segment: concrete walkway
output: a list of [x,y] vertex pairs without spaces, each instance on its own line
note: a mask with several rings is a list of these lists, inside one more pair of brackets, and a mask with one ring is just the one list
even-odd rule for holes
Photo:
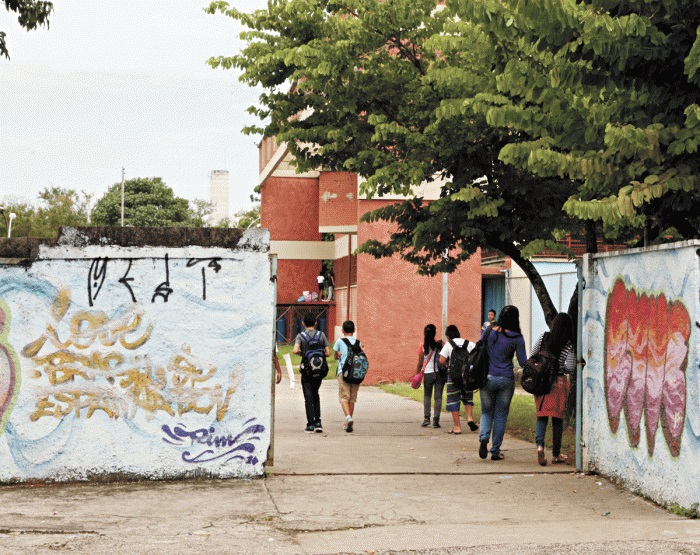
[[268,479],[163,483],[67,485],[36,487],[7,487],[0,489],[0,553],[54,553],[62,551],[89,553],[245,553],[304,554],[359,553],[370,554],[427,553],[467,554],[602,553],[700,553],[700,523],[674,516],[596,476],[577,475],[570,466],[538,467],[533,445],[507,437],[503,446],[506,459],[499,462],[477,458],[478,433],[449,436],[449,414],[443,415],[444,425],[442,429],[421,428],[422,405],[375,389],[362,386],[356,412],[356,432],[344,433],[335,381],[325,381],[322,388],[324,434],[305,434],[302,390],[289,388],[286,380],[277,388],[275,460]]

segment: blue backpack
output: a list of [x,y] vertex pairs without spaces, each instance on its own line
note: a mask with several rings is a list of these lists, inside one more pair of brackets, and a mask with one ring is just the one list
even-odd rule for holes
[[322,333],[317,330],[312,338],[306,331],[301,332],[301,336],[304,340],[306,344],[302,343],[302,358],[300,367],[300,371],[303,376],[314,379],[322,379],[326,377],[328,373],[328,366],[325,354],[325,350],[320,340]]
[[348,348],[348,353],[342,368],[341,373],[344,381],[351,384],[360,384],[364,379],[367,373],[369,364],[366,356],[361,347],[359,339],[353,344],[346,338],[341,338]]

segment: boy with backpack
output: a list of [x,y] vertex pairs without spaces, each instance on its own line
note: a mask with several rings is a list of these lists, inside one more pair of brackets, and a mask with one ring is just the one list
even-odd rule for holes
[[478,429],[478,425],[473,421],[473,391],[465,391],[461,369],[475,345],[471,342],[460,337],[460,333],[456,325],[448,325],[445,334],[448,340],[440,352],[439,364],[448,366],[447,393],[446,410],[452,413],[454,428],[446,433],[458,435],[462,433],[459,413],[460,407],[460,401],[464,404],[467,421],[470,430],[474,431]]
[[368,367],[367,360],[359,340],[353,337],[355,330],[355,324],[351,321],[345,321],[342,326],[343,337],[334,344],[334,357],[338,361],[337,375],[339,390],[339,399],[345,418],[342,429],[351,434],[354,425],[353,416],[359,386],[365,375]]
[[296,336],[293,353],[301,355],[301,363],[300,367],[302,391],[304,395],[307,425],[304,431],[308,433],[323,433],[320,414],[320,403],[319,390],[322,382],[328,372],[326,357],[330,355],[330,349],[326,336],[320,331],[315,329],[316,317],[312,314],[306,313],[303,318],[304,330]]

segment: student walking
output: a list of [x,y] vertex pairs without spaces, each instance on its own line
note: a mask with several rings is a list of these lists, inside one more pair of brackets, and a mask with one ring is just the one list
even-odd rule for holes
[[315,329],[316,319],[312,313],[306,313],[303,318],[304,330],[296,336],[293,350],[293,354],[300,354],[302,359],[300,368],[302,389],[304,397],[307,425],[304,431],[308,433],[323,433],[321,420],[319,390],[322,382],[328,371],[327,361],[325,357],[330,356],[330,349],[326,336],[320,331]]
[[515,390],[515,382],[513,356],[515,354],[520,365],[524,364],[526,360],[525,343],[520,331],[519,312],[515,306],[509,305],[503,308],[495,325],[484,330],[481,337],[486,339],[489,365],[486,385],[480,390],[481,408],[482,412],[479,454],[480,458],[486,459],[488,452],[488,442],[492,439],[491,459],[495,461],[504,459],[501,448],[511,401]]
[[342,377],[342,369],[348,357],[350,350],[355,345],[361,346],[359,340],[354,337],[355,329],[355,324],[351,321],[345,321],[342,326],[343,338],[336,341],[333,348],[335,360],[338,360],[337,375],[339,394],[339,399],[345,418],[343,425],[343,429],[349,433],[353,432],[354,426],[354,409],[360,384],[349,383]]
[[[479,426],[473,421],[473,392],[464,390],[458,387],[453,381],[449,371],[447,373],[447,397],[446,410],[451,412],[453,421],[453,428],[446,433],[457,435],[462,434],[459,410],[460,410],[460,401],[464,404],[468,427],[473,431],[477,430]],[[451,358],[455,356],[454,351],[455,347],[460,348],[465,347],[468,353],[474,348],[475,344],[460,337],[459,329],[454,325],[448,325],[445,332],[448,341],[444,344],[440,353],[439,364],[447,366]]]
[[544,467],[547,463],[545,452],[545,437],[549,416],[552,420],[552,464],[564,463],[567,457],[561,453],[561,446],[563,430],[563,421],[570,389],[569,375],[573,373],[576,367],[576,359],[573,344],[573,321],[567,313],[558,313],[552,322],[550,332],[546,332],[541,335],[534,346],[531,355],[538,354],[544,345],[558,360],[558,371],[551,390],[548,394],[534,397],[537,417],[536,430],[537,458],[540,465]]
[[428,427],[431,422],[431,406],[434,393],[434,404],[432,424],[434,428],[440,428],[440,415],[442,407],[443,392],[447,377],[446,367],[439,365],[439,354],[444,342],[436,339],[436,326],[430,323],[424,327],[424,339],[418,350],[418,358],[416,370],[416,374],[423,372],[424,399],[423,397],[424,418],[421,427]]

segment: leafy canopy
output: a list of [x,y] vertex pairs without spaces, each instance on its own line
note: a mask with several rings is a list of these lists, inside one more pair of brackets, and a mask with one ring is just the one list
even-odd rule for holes
[[11,237],[30,237],[53,238],[58,237],[58,227],[63,226],[84,226],[88,224],[89,206],[92,197],[84,192],[79,193],[71,189],[54,187],[44,189],[39,195],[39,207],[27,203],[7,201],[3,205],[5,218],[0,218],[0,224],[5,231],[4,235],[7,236],[7,225],[10,213],[16,214],[16,218],[12,222]]
[[[125,196],[124,221],[125,225],[148,227],[176,227],[181,226],[200,227],[204,225],[205,207],[197,205],[192,209],[188,200],[175,196],[173,190],[169,187],[158,177],[151,178],[137,178],[125,181],[124,186]],[[108,190],[97,202],[91,213],[91,225],[106,226],[119,226],[121,222],[121,183],[115,183]]]
[[562,177],[577,181],[579,188],[563,206],[568,213],[582,219],[601,222],[610,229],[620,225],[645,226],[652,236],[699,237],[700,229],[699,173],[700,117],[699,95],[700,71],[700,13],[696,0],[545,0],[537,2],[482,0],[448,0],[448,5],[458,17],[479,27],[491,51],[497,90],[462,97],[463,108],[476,110],[493,128],[510,130],[521,139],[510,141],[500,150],[500,161],[543,178]]
[[[536,281],[539,277],[526,258],[531,251],[552,244],[572,224],[561,208],[576,188],[571,180],[555,177],[541,179],[497,159],[502,146],[522,139],[510,130],[492,127],[476,108],[465,106],[462,99],[497,89],[496,76],[492,70],[493,48],[480,28],[454,18],[449,9],[436,10],[435,0],[400,1],[396,0],[271,0],[267,8],[248,15],[230,7],[226,2],[212,2],[209,12],[221,11],[241,21],[250,30],[240,35],[248,44],[238,56],[211,58],[211,66],[242,69],[241,79],[252,86],[262,85],[264,92],[251,112],[260,118],[264,126],[247,128],[248,132],[273,136],[287,143],[301,171],[317,168],[354,172],[363,177],[362,192],[370,196],[392,194],[413,197],[413,187],[439,178],[447,180],[439,200],[428,204],[418,197],[382,209],[364,217],[369,220],[386,219],[398,225],[388,244],[368,242],[360,249],[379,257],[399,253],[425,274],[451,270],[481,247],[490,245],[507,253]],[[554,308],[541,281],[545,314]],[[452,256],[443,258],[446,249]]]
[[[49,1],[39,0],[3,0],[7,11],[17,13],[19,24],[27,30],[32,30],[44,25],[49,26],[49,17],[53,9],[53,3]],[[0,56],[4,56],[8,59],[10,58],[6,43],[6,33],[0,30]]]

